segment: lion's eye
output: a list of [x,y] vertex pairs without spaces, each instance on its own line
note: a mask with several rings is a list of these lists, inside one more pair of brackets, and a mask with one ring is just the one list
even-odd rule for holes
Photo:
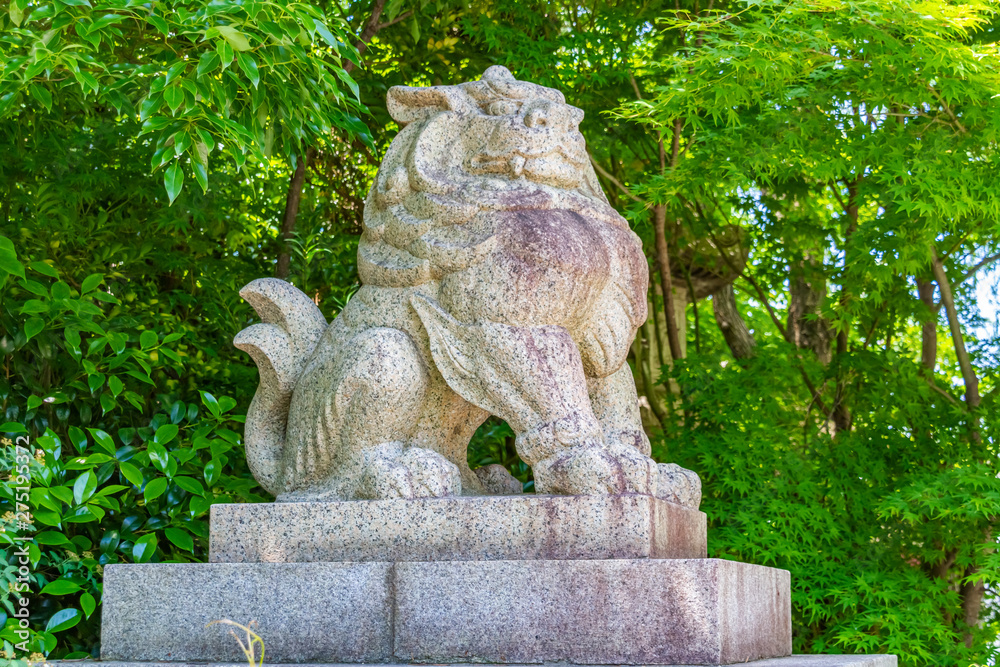
[[537,109],[537,108],[530,111],[525,117],[524,122],[527,127],[535,128],[536,127],[543,127],[547,125],[547,114],[544,109]]
[[498,116],[513,114],[517,112],[518,108],[515,102],[508,100],[499,100],[490,103],[485,110],[489,115]]

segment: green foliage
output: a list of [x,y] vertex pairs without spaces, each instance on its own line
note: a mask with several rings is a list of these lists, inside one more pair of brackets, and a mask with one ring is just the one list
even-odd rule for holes
[[[0,553],[11,563],[17,535],[29,536],[30,580],[17,594],[32,598],[30,652],[81,657],[90,654],[97,636],[103,566],[123,562],[199,562],[207,557],[208,511],[212,503],[263,501],[247,470],[237,430],[242,420],[233,398],[202,392],[195,402],[160,392],[168,376],[186,372],[175,345],[184,334],[132,329],[118,309],[119,298],[99,286],[105,278],[95,273],[73,288],[47,262],[19,262],[6,238],[0,237],[4,258],[0,292],[4,305],[0,313],[8,374],[0,383],[0,397],[6,406],[5,445],[0,463],[0,513],[4,514]],[[33,456],[30,465],[31,530],[18,526],[13,448],[9,438],[16,438]],[[16,635],[15,603],[7,584],[20,585],[16,568],[7,570],[0,595],[0,636],[8,653],[24,640]]]
[[[995,550],[998,509],[995,340],[970,341],[979,310],[973,285],[978,269],[994,260],[1000,241],[1000,106],[1000,54],[992,32],[997,3],[916,3],[887,0],[767,1],[712,10],[663,12],[636,69],[639,80],[655,80],[650,93],[620,106],[615,115],[665,137],[665,166],[633,182],[633,193],[665,207],[670,252],[710,274],[718,270],[691,249],[716,246],[725,225],[739,225],[748,265],[738,271],[735,287],[758,348],[751,359],[735,359],[696,303],[690,310],[700,353],[666,371],[675,404],[654,447],[657,457],[686,465],[703,474],[712,554],[791,569],[796,651],[892,652],[906,665],[984,665],[994,660],[998,625],[987,600],[998,583]],[[953,292],[959,318],[949,330],[935,256]],[[956,338],[972,348],[968,369],[961,368]],[[932,303],[925,303],[914,287],[930,283]],[[632,217],[645,228],[646,212],[633,206]]]
[[[695,356],[676,366],[673,377],[685,387],[683,422],[669,427],[654,445],[654,455],[700,471],[705,489],[703,508],[709,515],[709,555],[791,569],[795,652],[892,652],[905,664],[965,665],[989,659],[998,628],[993,623],[971,629],[976,637],[971,650],[963,642],[964,620],[952,618],[961,607],[960,587],[944,578],[943,562],[964,572],[973,563],[983,568],[975,576],[997,581],[989,529],[1000,508],[1000,482],[993,467],[980,462],[985,452],[964,437],[963,415],[926,384],[916,363],[906,357],[860,353],[848,361],[858,377],[854,407],[857,423],[851,434],[832,437],[826,415],[802,415],[810,396],[798,379],[794,347],[769,343],[753,359],[737,364],[721,355]],[[985,432],[995,439],[998,423],[992,417]]]
[[[976,41],[976,31],[989,23],[997,5],[824,0],[817,2],[763,2],[750,7],[745,15],[728,21],[719,11],[695,20],[681,13],[662,22],[668,31],[687,30],[704,45],[646,65],[650,71],[669,78],[652,99],[629,103],[625,116],[663,128],[682,122],[685,135],[696,137],[682,161],[655,185],[657,199],[675,204],[700,192],[719,193],[750,183],[769,194],[806,199],[809,195],[858,205],[858,229],[849,231],[830,224],[837,251],[851,253],[844,278],[881,298],[893,273],[911,274],[928,264],[927,248],[943,233],[990,233],[1000,219],[999,170],[995,147],[1000,134],[1000,52],[996,44]],[[806,213],[817,219],[830,218],[829,212],[813,209]]]
[[31,126],[36,133],[51,131],[65,114],[106,115],[113,110],[116,121],[129,123],[129,139],[153,146],[150,164],[154,171],[160,170],[169,202],[175,201],[189,173],[203,190],[208,191],[209,157],[216,149],[240,168],[265,169],[273,153],[294,162],[304,149],[337,129],[357,134],[371,145],[367,130],[356,114],[362,111],[357,86],[343,67],[342,57],[358,62],[342,20],[328,18],[314,5],[299,3],[158,1],[151,6],[123,0],[40,3],[31,5],[25,0],[11,0],[7,16],[0,19],[0,117]]
[[[279,252],[290,252],[290,278],[332,319],[357,289],[356,254],[364,200],[382,153],[398,129],[383,107],[387,87],[475,80],[490,64],[505,64],[519,77],[559,88],[587,114],[581,126],[610,202],[631,219],[660,282],[652,209],[665,206],[666,241],[677,272],[674,284],[728,271],[717,240],[731,225],[747,263],[734,283],[736,303],[758,345],[754,357],[734,359],[705,299],[689,306],[684,330],[690,358],[670,365],[660,295],[649,294],[655,315],[640,331],[630,359],[642,398],[657,460],[679,462],[703,475],[711,554],[791,569],[796,651],[896,652],[904,665],[985,664],[994,658],[998,481],[995,474],[1000,339],[973,339],[993,311],[982,300],[982,271],[1000,251],[997,142],[1000,125],[996,2],[958,4],[864,0],[693,2],[504,3],[394,0],[385,4],[365,49],[355,47],[377,2],[271,4],[198,0],[14,2],[0,17],[0,290],[0,431],[30,440],[33,509],[31,650],[54,658],[92,654],[99,637],[101,570],[108,562],[204,561],[209,504],[263,500],[242,459],[239,421],[257,383],[254,366],[231,346],[232,336],[256,318],[236,293],[249,280],[274,273]],[[942,258],[983,400],[974,410],[958,396],[967,385],[938,295],[924,304],[913,288],[930,281],[933,251]],[[490,418],[469,447],[470,465],[503,464],[531,490],[531,471],[519,461],[509,426]],[[294,230],[283,229],[289,178],[303,158],[306,177]],[[964,610],[978,582],[986,582],[986,605],[967,619]],[[931,367],[920,362],[929,322],[936,348]],[[10,481],[2,480],[0,512],[14,511]],[[794,323],[804,285],[815,303]],[[0,541],[7,546],[17,527],[6,515]],[[804,342],[791,333],[811,327],[823,335]],[[14,599],[0,586],[3,615]],[[7,583],[15,559],[5,545]],[[3,449],[4,478],[14,454]],[[11,622],[0,633],[10,650]]]
[[[6,436],[27,435],[33,455],[31,507],[34,518],[29,596],[32,614],[29,652],[56,657],[93,655],[98,642],[103,565],[119,562],[203,561],[207,556],[208,507],[215,502],[264,500],[246,466],[240,439],[242,415],[256,384],[256,370],[231,347],[231,335],[251,321],[251,311],[237,297],[240,286],[272,271],[277,224],[286,191],[281,181],[307,145],[324,145],[335,130],[370,144],[353,80],[341,69],[341,57],[357,59],[341,19],[327,19],[316,6],[177,2],[154,5],[66,3],[35,5],[24,16],[4,15],[0,43],[5,68],[0,76],[0,181],[0,271],[0,342],[6,371],[0,381]],[[297,263],[303,288],[346,300],[353,291],[355,236],[331,245],[338,261],[325,260],[322,272]],[[14,633],[13,598],[5,589],[17,572],[5,571],[1,634],[6,652],[23,641]],[[330,186],[318,178],[315,194],[305,193],[310,209],[331,199]],[[16,510],[7,484],[0,512]],[[9,546],[16,526],[7,515],[3,540]],[[38,104],[34,95],[51,90],[52,104]],[[13,464],[14,450],[4,446],[5,471]],[[13,547],[6,546],[3,560],[16,564]]]
[[510,426],[498,418],[490,416],[477,430],[470,443],[468,453],[468,464],[473,470],[483,466],[495,464],[502,465],[517,479],[521,482],[526,493],[534,491],[534,482],[531,468],[520,459],[515,448],[515,435]]

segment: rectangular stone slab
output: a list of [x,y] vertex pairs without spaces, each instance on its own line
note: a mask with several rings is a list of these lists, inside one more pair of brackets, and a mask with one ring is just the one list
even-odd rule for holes
[[[795,655],[786,657],[745,663],[739,667],[897,667],[897,658],[893,655]],[[50,661],[46,664],[56,667],[246,667],[247,663],[212,663],[108,661]],[[297,667],[347,667],[343,664],[313,664],[302,664]],[[400,663],[389,663],[376,667],[413,667]],[[264,663],[264,667],[286,667],[275,663]],[[672,665],[659,667],[694,667],[692,666]],[[477,667],[492,667],[487,664],[482,664]],[[525,667],[511,665],[506,667]]]
[[526,494],[522,496],[482,496],[395,500],[212,505],[211,513],[210,562],[301,562],[580,559],[701,558],[707,554],[706,519],[704,513],[645,495],[599,496],[551,496]]
[[612,559],[608,560],[455,561],[378,563],[287,563],[111,565],[106,569],[103,607],[102,658],[121,661],[238,662],[241,655],[226,626],[204,627],[212,620],[257,621],[268,661],[279,663],[455,662],[617,664],[727,664],[790,654],[791,644],[789,574],[782,570],[713,559]]
[[204,626],[213,620],[228,619],[244,625],[253,619],[259,624],[256,632],[266,639],[266,656],[284,662],[383,662],[391,657],[391,563],[321,563],[269,564],[134,564],[105,566],[101,653],[102,660],[153,661],[240,661],[243,655],[226,625]]
[[396,564],[394,657],[401,662],[467,662],[512,663],[563,662],[582,664],[691,664],[718,665],[791,655],[790,577],[788,571],[716,559],[674,560],[564,561],[416,562]]

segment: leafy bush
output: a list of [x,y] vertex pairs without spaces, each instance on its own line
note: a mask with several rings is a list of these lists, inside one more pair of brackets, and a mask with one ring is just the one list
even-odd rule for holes
[[358,62],[342,20],[328,18],[314,5],[298,2],[282,3],[181,0],[160,1],[150,6],[119,0],[30,3],[26,0],[12,0],[7,14],[0,17],[0,48],[6,62],[0,79],[0,117],[15,116],[44,132],[45,126],[66,112],[105,115],[112,112],[131,127],[135,139],[145,137],[154,148],[149,167],[161,172],[169,203],[179,195],[188,172],[205,193],[209,182],[209,156],[216,150],[242,170],[249,163],[265,169],[273,155],[282,155],[294,165],[303,148],[339,129],[354,134],[372,146],[367,129],[357,116],[362,111],[357,86],[344,68],[344,58]]
[[[82,657],[95,654],[104,565],[123,562],[200,562],[207,558],[208,512],[212,503],[264,501],[246,466],[238,430],[244,416],[234,413],[235,399],[203,392],[157,393],[185,369],[175,348],[184,334],[160,332],[148,327],[128,328],[129,319],[117,307],[119,299],[104,287],[106,277],[94,273],[72,287],[47,262],[20,262],[9,239],[0,236],[0,292],[3,302],[0,323],[6,373],[0,384],[6,422],[0,428],[7,437],[0,462],[0,512],[4,517],[0,556],[10,564],[18,535],[29,535],[30,577],[23,595],[31,596],[30,637],[25,644],[18,632],[13,588],[19,584],[17,567],[8,564],[0,600],[7,613],[0,612],[4,649],[9,654],[17,644],[33,653],[64,657]],[[31,532],[18,527],[12,438],[25,435],[33,457],[30,464]]]
[[[995,587],[1000,578],[990,526],[1000,511],[1000,486],[990,452],[999,429],[995,410],[984,422],[981,441],[969,436],[966,413],[930,387],[916,361],[896,355],[858,351],[846,361],[857,380],[854,406],[855,430],[832,437],[827,414],[802,414],[810,395],[798,374],[796,350],[782,344],[767,344],[753,358],[736,363],[722,355],[695,355],[676,366],[671,376],[685,389],[682,418],[653,443],[657,460],[675,461],[702,474],[705,493],[702,509],[709,515],[709,556],[779,567],[792,571],[794,652],[799,653],[896,653],[902,664],[963,665],[979,663],[997,638],[997,619],[970,626],[954,612],[962,609],[960,589],[978,578]],[[943,576],[951,567],[963,573],[954,584]],[[964,642],[964,633],[971,633],[970,648]]]
[[[60,657],[93,654],[98,642],[102,567],[108,563],[206,560],[208,507],[214,502],[263,500],[245,464],[235,404],[246,405],[256,385],[256,370],[229,342],[252,316],[236,292],[251,279],[271,273],[278,230],[269,225],[284,196],[284,180],[308,147],[346,139],[371,147],[356,86],[345,66],[358,59],[345,22],[310,4],[171,0],[141,6],[118,0],[31,3],[13,0],[0,16],[0,188],[0,276],[0,346],[5,372],[0,380],[5,446],[21,435],[30,442],[33,531],[17,530],[14,479],[2,481],[4,588],[0,593],[0,636],[8,653],[18,643],[15,592],[31,598],[29,653]],[[15,535],[31,532],[28,590],[19,590]],[[328,269],[338,277],[333,296],[347,299],[353,282],[353,258]],[[4,446],[1,466],[9,474],[15,462],[13,448]],[[345,261],[353,242],[349,236],[335,250]]]

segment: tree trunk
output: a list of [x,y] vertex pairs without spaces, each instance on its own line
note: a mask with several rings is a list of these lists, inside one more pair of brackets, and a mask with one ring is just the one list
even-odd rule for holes
[[[666,340],[665,332],[667,327],[663,321],[666,311],[665,301],[663,298],[662,289],[659,283],[655,279],[650,286],[651,298],[650,302],[656,337],[657,357],[661,367],[667,365],[667,360],[664,352]],[[657,308],[657,297],[659,297],[660,304],[663,308]]]
[[[850,265],[850,240],[857,227],[859,212],[858,189],[860,178],[848,183],[848,196],[846,212],[849,221],[845,236],[845,275]],[[851,430],[851,414],[845,399],[846,387],[844,381],[838,381],[833,412],[833,418],[837,433]],[[837,353],[838,357],[848,354],[849,333],[851,324],[847,316],[847,308],[851,296],[842,285],[840,304],[844,322],[837,335]]]
[[694,325],[695,348],[697,353],[701,354],[701,349],[700,345],[701,341],[700,322],[698,302],[695,289],[691,277],[690,268],[682,263],[687,293],[687,297],[685,303],[689,301],[692,306]]
[[964,382],[966,405],[970,411],[974,411],[980,406],[979,382],[970,360],[965,344],[953,297],[952,290],[942,263],[934,249],[932,249],[932,268],[941,293],[941,301],[945,307],[948,318],[951,335]]
[[[933,274],[941,293],[941,303],[945,306],[952,340],[963,378],[966,406],[971,418],[971,438],[974,443],[981,442],[977,412],[981,400],[979,392],[979,382],[967,351],[956,309],[950,283],[942,263],[933,246],[931,250]],[[973,627],[979,623],[985,591],[985,584],[981,581],[963,583],[960,590],[964,620],[968,627]],[[977,573],[978,567],[970,564],[965,573],[967,577]],[[965,635],[966,646],[971,647],[973,642],[972,632],[968,631]],[[987,535],[987,542],[992,533],[992,529]]]
[[672,359],[677,360],[683,357],[679,341],[676,316],[674,305],[670,260],[665,230],[666,216],[666,208],[664,204],[659,204],[654,207],[654,229],[657,267],[659,271],[663,298],[668,341]]
[[649,352],[649,345],[643,345],[643,335],[647,325],[643,325],[637,332],[632,349],[635,359],[636,370],[639,375],[642,388],[652,413],[656,420],[660,423],[661,427],[665,425],[667,417],[656,396],[654,384],[651,377],[651,369],[648,364]]
[[816,261],[807,255],[802,261],[792,265],[790,279],[790,293],[787,323],[787,331],[791,342],[798,348],[811,350],[822,364],[829,364],[832,358],[831,342],[832,336],[828,321],[820,315],[820,307],[827,292],[826,278],[817,278],[808,274],[822,275]]
[[712,295],[712,302],[715,319],[734,358],[738,360],[753,356],[756,343],[754,338],[738,310],[733,287],[731,283],[722,287]]
[[933,373],[935,369],[938,343],[937,328],[937,316],[940,306],[934,302],[935,284],[931,281],[925,281],[918,278],[917,284],[919,300],[927,307],[930,312],[929,318],[921,323],[921,362],[926,369]]
[[275,277],[285,280],[290,272],[290,249],[288,242],[294,234],[297,216],[301,200],[302,190],[305,178],[306,163],[314,156],[314,150],[310,148],[306,152],[305,156],[299,156],[296,166],[291,178],[282,220],[281,237],[282,248],[278,256]]
[[[309,147],[306,152],[305,158],[300,157],[296,164],[296,168],[290,180],[282,222],[281,236],[282,248],[277,258],[276,277],[286,279],[290,272],[290,250],[287,243],[294,233],[295,229],[305,176],[306,162],[310,161],[315,154],[315,148]],[[354,45],[359,54],[363,54],[368,44],[382,26],[379,22],[387,0],[375,0],[369,18]],[[349,74],[353,72],[356,64],[348,60],[344,65],[343,69]]]
[[[677,319],[674,304],[671,266],[665,228],[666,222],[666,204],[656,204],[654,208],[654,231],[657,267],[660,273],[661,286],[669,347],[673,361],[683,358],[677,324]],[[670,168],[675,169],[679,156],[679,144],[682,127],[680,119],[676,119],[673,126],[671,146]],[[661,177],[666,175],[667,157],[662,133],[658,133],[658,154]]]
[[[962,584],[960,590],[962,601],[963,619],[969,628],[973,628],[979,623],[982,606],[985,594],[985,584],[982,580],[975,582],[967,582]],[[973,634],[971,630],[966,632],[964,637],[966,646],[971,648],[973,644]],[[972,565],[967,568],[965,573],[967,577],[975,575],[978,571],[978,567]]]

